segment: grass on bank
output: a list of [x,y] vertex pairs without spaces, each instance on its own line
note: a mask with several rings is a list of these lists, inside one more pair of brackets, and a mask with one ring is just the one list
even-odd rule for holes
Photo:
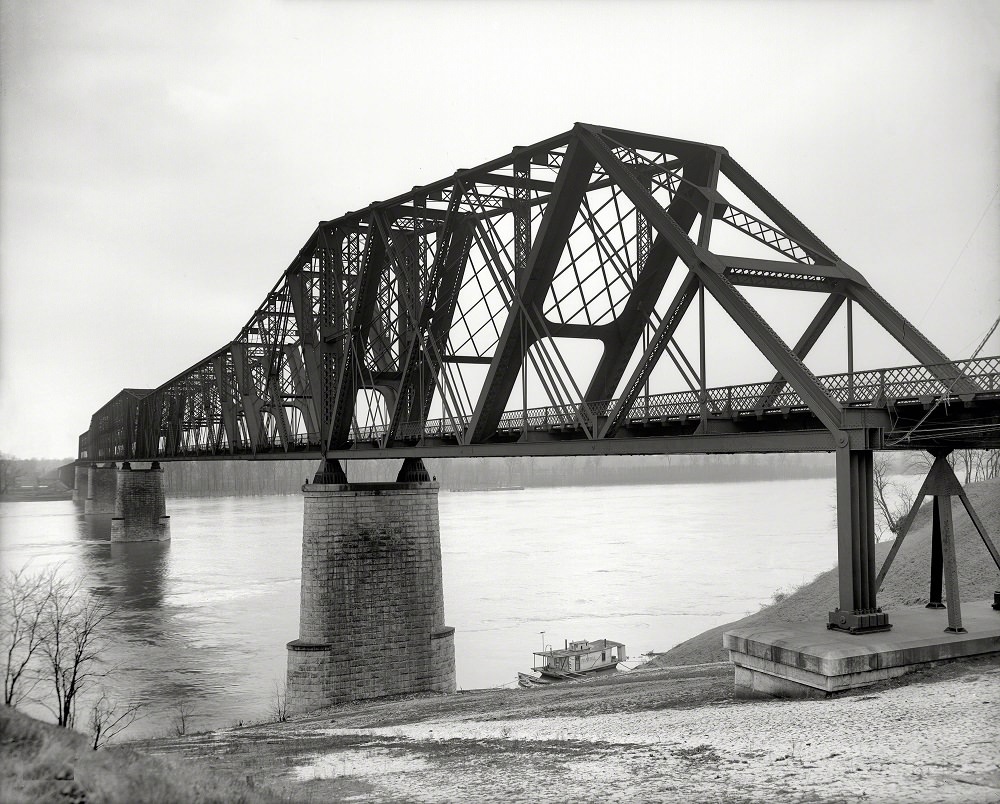
[[[773,603],[740,620],[717,627],[698,635],[655,657],[649,667],[670,667],[728,660],[728,653],[722,647],[722,634],[731,628],[773,623],[821,620],[838,605],[838,569],[832,568],[792,592],[776,594]],[[903,606],[925,605],[929,598],[932,505],[930,498],[926,498],[877,595],[878,604],[887,611]],[[960,592],[963,601],[992,599],[994,590],[1000,589],[1000,574],[965,509],[957,499],[952,505]],[[1000,543],[1000,478],[968,485],[966,490],[973,507],[994,543]],[[891,538],[876,545],[876,565],[880,568],[892,544]]]
[[246,780],[221,774],[192,760],[143,755],[126,747],[111,747],[94,751],[87,736],[71,730],[40,722],[5,705],[0,710],[0,800],[6,804],[25,802],[85,802],[89,804],[176,804],[180,802],[201,802],[208,804],[269,804],[283,800],[266,791],[252,788]]

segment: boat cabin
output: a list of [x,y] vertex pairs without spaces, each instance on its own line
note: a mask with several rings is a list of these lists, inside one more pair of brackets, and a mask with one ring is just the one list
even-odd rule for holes
[[618,663],[627,659],[624,644],[605,639],[591,641],[586,640],[567,642],[564,649],[551,649],[534,653],[541,661],[536,660],[534,670],[545,676],[560,678],[572,677],[581,674],[614,668]]

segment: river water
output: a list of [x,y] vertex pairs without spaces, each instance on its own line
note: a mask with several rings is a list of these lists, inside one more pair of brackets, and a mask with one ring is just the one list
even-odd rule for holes
[[[465,689],[514,684],[517,671],[531,668],[533,651],[568,640],[606,638],[626,643],[629,656],[668,648],[704,630],[754,612],[778,590],[796,586],[836,564],[836,547],[833,478],[780,481],[552,488],[439,494],[446,620],[455,629],[457,683]],[[107,683],[117,698],[142,700],[144,717],[127,732],[130,737],[171,733],[180,707],[189,710],[188,729],[212,728],[267,718],[285,673],[287,641],[297,638],[301,549],[302,497],[286,496],[168,499],[172,539],[166,543],[109,544],[110,518],[85,517],[73,502],[0,503],[0,564],[4,570],[62,564],[64,571],[115,603],[106,662],[115,668]]]

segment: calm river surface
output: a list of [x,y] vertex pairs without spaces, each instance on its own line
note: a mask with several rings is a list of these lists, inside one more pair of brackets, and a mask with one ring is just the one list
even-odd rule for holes
[[[486,492],[440,493],[440,511],[447,624],[456,627],[457,684],[464,689],[513,684],[518,670],[528,670],[543,641],[608,638],[625,643],[630,656],[668,648],[704,630],[753,612],[777,590],[805,582],[836,563],[833,478],[783,481],[552,488]],[[117,666],[113,679],[116,696],[143,700],[145,716],[127,735],[167,734],[181,704],[192,710],[195,730],[266,718],[287,665],[285,643],[298,635],[302,497],[287,496],[168,499],[172,541],[160,544],[109,544],[110,518],[84,517],[74,502],[0,503],[0,563],[4,570],[63,563],[65,570],[117,604],[107,661]]]

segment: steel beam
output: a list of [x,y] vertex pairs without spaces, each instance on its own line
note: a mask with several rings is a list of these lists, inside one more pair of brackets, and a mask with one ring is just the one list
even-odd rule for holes
[[[612,398],[647,325],[654,306],[667,282],[679,255],[667,238],[658,233],[654,240],[646,264],[640,266],[635,284],[622,311],[601,337],[605,347],[585,394],[585,400],[592,403]],[[697,217],[697,211],[690,203],[678,197],[671,202],[666,212],[685,233],[692,227]],[[709,182],[710,162],[704,153],[699,157],[693,156],[685,166],[685,177],[696,183]],[[671,331],[663,345],[673,336]]]
[[256,451],[261,449],[265,441],[261,415],[265,403],[259,397],[252,379],[252,372],[247,353],[247,348],[244,343],[232,342],[231,351],[233,369],[236,385],[241,402],[251,449]]
[[856,301],[891,335],[919,361],[927,367],[934,375],[958,394],[974,394],[981,389],[957,370],[945,354],[931,342],[870,286],[855,284],[851,284],[846,291]]
[[349,341],[346,345],[340,367],[336,393],[334,398],[329,432],[326,438],[327,449],[344,446],[350,439],[350,430],[355,408],[357,391],[361,388],[360,375],[362,371],[376,304],[381,273],[384,269],[387,249],[385,239],[379,234],[376,215],[373,211],[370,221],[371,230],[365,242],[365,249],[356,280],[355,303],[351,314]]
[[698,278],[689,273],[684,279],[628,381],[621,397],[615,401],[599,434],[602,439],[612,436],[623,425],[647,378],[668,345],[688,308],[695,297],[699,286]]
[[588,184],[594,164],[594,157],[574,138],[570,142],[556,181],[556,185],[541,221],[537,238],[532,246],[524,276],[517,278],[516,293],[482,391],[466,434],[466,442],[482,442],[495,432],[522,365],[522,358],[534,338],[525,320],[530,311],[540,306],[550,285]]
[[827,394],[817,380],[759,314],[723,275],[726,267],[710,252],[695,245],[638,182],[635,176],[617,159],[595,131],[585,128],[576,134],[581,142],[585,143],[607,174],[612,177],[659,232],[671,241],[691,273],[697,276],[716,300],[778,371],[780,371],[810,408],[833,433],[842,427],[841,406]]
[[810,253],[818,261],[834,264],[838,261],[837,255],[791,213],[747,171],[726,152],[722,160],[721,169],[722,173],[786,234]]
[[[800,361],[804,361],[813,347],[832,320],[844,302],[845,296],[838,293],[832,293],[825,301],[795,345],[793,352]],[[786,383],[779,371],[774,377],[759,398],[755,407],[763,407],[767,405],[767,401],[781,393]]]

